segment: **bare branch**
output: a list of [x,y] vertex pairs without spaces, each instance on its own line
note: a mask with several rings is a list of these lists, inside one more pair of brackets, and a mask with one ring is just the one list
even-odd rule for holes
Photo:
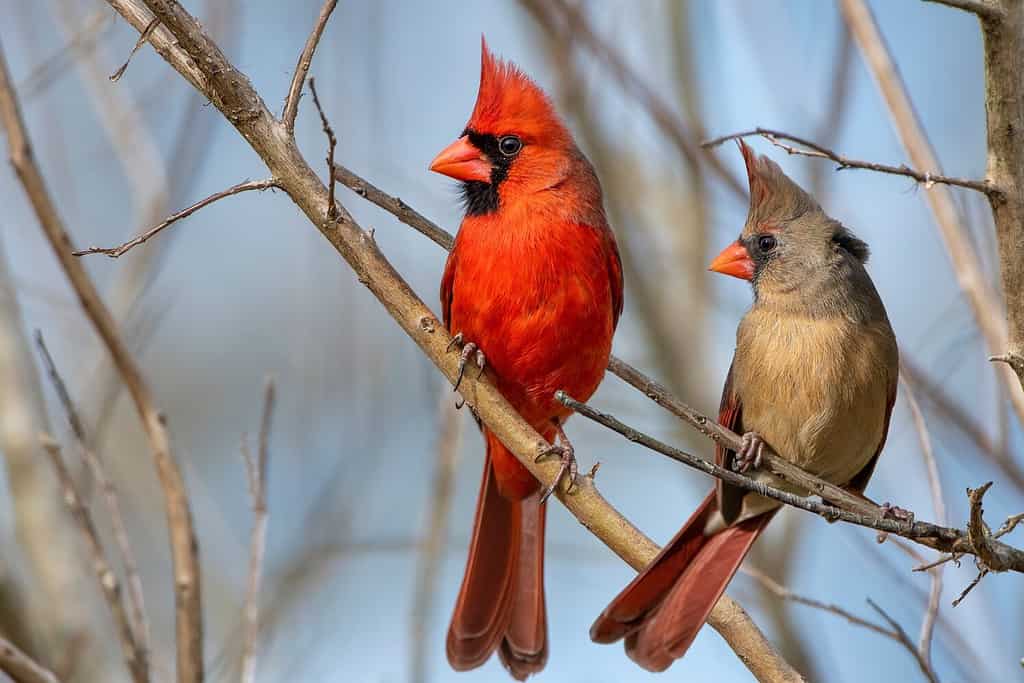
[[979,18],[996,19],[1002,18],[1006,13],[998,3],[991,0],[923,0],[925,1],[976,14]]
[[[852,159],[807,139],[776,130],[759,127],[754,129],[725,135],[701,143],[701,147],[708,148],[720,145],[726,141],[754,136],[762,137],[789,154],[831,160],[838,165],[837,171],[849,169],[860,169],[908,177],[930,189],[936,184],[943,184],[957,186],[977,191],[986,195],[1001,194],[1002,191],[987,180],[974,180],[951,177],[936,173],[922,172],[904,165],[896,166]],[[784,144],[779,140],[788,140],[806,149]]]
[[294,72],[281,118],[289,135],[293,135],[301,92],[315,52],[327,23],[337,4],[337,0],[325,0],[313,29],[306,42]]
[[248,579],[244,613],[245,635],[242,654],[241,683],[254,683],[256,675],[257,651],[260,630],[259,607],[268,521],[267,488],[267,468],[269,456],[269,436],[275,400],[275,386],[272,378],[268,378],[265,385],[264,397],[258,444],[257,458],[253,458],[243,437],[242,454],[246,468],[254,519],[251,535]]
[[123,75],[127,69],[132,58],[141,47],[145,44],[152,32],[159,24],[158,20],[154,18],[147,27],[143,30],[129,54],[127,60],[108,78],[113,82],[117,82]]
[[88,447],[84,429],[66,386],[45,343],[41,332],[36,330],[35,340],[42,361],[64,411],[81,456],[102,492],[124,570],[128,591],[130,625],[141,657],[145,663],[150,660],[151,651],[149,622],[145,607],[143,587],[121,509],[118,493],[99,457]]
[[[1024,354],[1024,297],[1008,295],[1011,339],[1000,298],[990,285],[976,250],[959,218],[950,192],[947,187],[937,186],[925,194],[950,257],[958,283],[965,294],[990,354]],[[905,86],[870,10],[863,0],[840,0],[840,10],[888,107],[894,127],[913,166],[939,172],[941,166],[917,116]],[[1024,222],[1024,200],[1021,196],[1021,182],[1024,178],[1024,156],[1019,157],[1021,169],[1017,176],[1003,172],[993,160],[994,137],[998,137],[1018,155],[1023,155],[1016,135],[1007,133],[1006,129],[1014,129],[1024,112],[1024,99],[1020,93],[1003,98],[992,90],[992,49],[987,51],[988,102],[1014,99],[1016,104],[1011,117],[994,121],[992,107],[986,107],[989,118],[989,162],[988,177],[1004,196],[989,195],[999,237],[1004,292],[1008,294],[1024,291],[1024,242],[1019,233]],[[1016,376],[1007,368],[997,371],[1019,419],[1024,422],[1024,375]],[[1015,83],[1019,72],[1020,55],[1024,52],[1024,25],[1002,31],[1004,39],[1020,42],[1021,49],[1010,55],[1004,76],[1007,83]],[[998,122],[1003,130],[992,130]]]
[[149,666],[146,654],[139,646],[132,629],[131,623],[123,602],[120,583],[109,562],[88,508],[77,490],[73,480],[63,460],[59,444],[47,435],[41,435],[40,439],[44,450],[49,456],[61,486],[64,500],[89,549],[94,572],[118,631],[126,665],[135,683],[147,683],[149,679]]
[[[3,53],[0,46],[0,120],[6,130],[11,162],[51,246],[93,326],[105,344],[131,394],[151,447],[161,486],[164,492],[174,571],[174,587],[176,599],[179,678],[180,683],[198,683],[203,679],[202,636],[202,614],[200,598],[198,548],[183,479],[178,465],[171,452],[164,418],[155,407],[151,390],[119,334],[113,319],[80,261],[73,257],[69,248],[71,239],[64,227],[34,158]],[[151,42],[162,35],[159,29],[151,37]]]
[[897,641],[913,654],[921,670],[930,683],[939,683],[938,677],[930,663],[923,659],[905,630],[887,613],[882,608],[869,598],[866,602],[889,624],[896,636]]
[[253,190],[263,191],[268,189],[280,187],[275,179],[265,179],[257,181],[245,181],[213,194],[178,212],[173,214],[160,223],[119,246],[106,248],[95,246],[72,252],[73,256],[82,256],[92,254],[103,254],[116,259],[133,248],[146,242],[172,224],[178,221],[188,217],[197,211],[215,202],[230,196]]
[[334,170],[334,157],[337,141],[335,134],[323,110],[315,86],[315,79],[309,78],[309,87],[313,97],[314,103],[322,124],[322,129],[328,140],[328,150],[326,159],[328,176],[328,208],[327,217],[332,220],[336,218],[337,212],[335,198],[335,184],[332,179]]
[[12,643],[0,636],[0,672],[5,672],[19,683],[60,683],[55,675],[19,649]]
[[[937,550],[989,556],[1001,568],[997,571],[1011,570],[1024,573],[1024,551],[987,538],[984,549],[979,551],[967,534],[959,530],[919,521],[900,521],[885,517],[881,509],[873,505],[875,512],[856,512],[813,500],[769,486],[764,483],[668,445],[623,423],[613,416],[599,411],[570,397],[562,391],[557,391],[556,399],[579,414],[618,433],[628,439],[727,483],[820,516],[829,521],[842,521],[900,536]],[[800,480],[815,481],[815,476],[805,472]],[[823,481],[816,486],[810,487],[811,492],[830,485]],[[711,438],[710,429],[704,433]],[[864,509],[863,501],[857,509]],[[724,429],[719,425],[716,430]]]
[[[163,23],[149,40],[159,54],[196,86],[231,122],[265,162],[269,170],[300,209],[354,270],[360,282],[367,286],[402,328],[452,383],[457,375],[457,358],[446,350],[451,339],[435,316],[413,292],[343,206],[338,206],[338,220],[328,220],[329,193],[245,76],[234,67],[189,14],[170,0],[145,0]],[[545,486],[555,480],[559,465],[555,462],[534,463],[535,454],[547,444],[511,407],[487,379],[465,378],[460,391],[487,426]],[[559,489],[558,499],[594,534],[634,568],[647,566],[659,549],[602,498],[590,480],[581,478],[569,496]],[[759,681],[799,681],[801,677],[782,659],[740,607],[726,597],[720,600],[709,619]],[[107,0],[140,32],[152,16],[138,15],[136,0]],[[200,77],[192,77],[192,67],[200,69]],[[165,27],[173,36],[162,34]]]

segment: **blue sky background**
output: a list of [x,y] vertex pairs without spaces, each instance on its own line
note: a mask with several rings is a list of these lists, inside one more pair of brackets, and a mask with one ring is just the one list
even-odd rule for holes
[[[232,198],[209,207],[162,235],[165,259],[141,305],[154,323],[140,355],[163,408],[192,493],[203,553],[211,681],[233,678],[250,518],[238,446],[241,433],[256,429],[263,375],[277,377],[279,400],[272,445],[267,602],[271,604],[259,680],[409,681],[409,620],[417,561],[416,540],[424,526],[434,461],[440,377],[285,195],[268,193]],[[340,2],[311,69],[339,139],[337,159],[454,232],[461,215],[452,181],[427,172],[429,160],[463,128],[477,93],[480,35],[554,94],[558,79],[528,14],[514,2]],[[830,177],[823,206],[873,246],[871,270],[905,354],[914,359],[995,436],[1004,404],[920,189],[904,178],[848,170]],[[817,138],[826,111],[840,18],[831,3],[809,0],[691,2],[688,11],[705,127],[712,136],[761,125]],[[981,44],[973,17],[922,1],[871,3],[946,172],[982,178],[985,169]],[[139,231],[138,178],[119,164],[78,72],[67,66],[23,104],[40,160],[77,245],[114,244]],[[866,597],[880,603],[916,640],[929,582],[906,555],[860,528],[828,524],[791,509],[761,541],[759,558],[795,553],[787,586],[873,619]],[[595,646],[586,635],[593,617],[633,574],[556,503],[549,512],[547,581],[551,655],[540,681],[649,681],[616,646]],[[78,310],[9,167],[0,168],[0,230],[29,328],[41,327],[85,412],[95,409],[98,343]],[[976,574],[971,562],[947,569],[934,661],[944,681],[1017,680],[1022,673],[1021,583],[1016,576],[989,576],[955,611],[948,604]],[[609,187],[630,212],[619,234],[657,218],[660,237],[635,237],[640,247],[657,253],[658,240],[687,223],[673,208],[690,191],[675,152],[639,105],[624,94],[600,63],[577,51],[587,97],[624,164],[637,160],[654,190]],[[577,418],[569,424],[583,466],[602,461],[599,484],[610,501],[659,543],[671,537],[712,482]],[[168,652],[173,617],[162,512],[148,454],[129,401],[120,400],[102,445],[124,493],[154,619]],[[317,0],[247,0],[236,20],[228,55],[278,111],[299,52],[320,6]],[[824,613],[790,605],[784,611],[823,681],[921,680],[915,661],[897,644]],[[508,678],[495,659],[476,672],[455,675],[444,660],[444,633],[462,572],[480,470],[482,443],[466,414],[450,528],[427,641],[429,681],[502,681]],[[674,104],[666,1],[588,3],[593,24]],[[141,49],[119,83],[102,85],[127,94],[137,104],[159,155],[170,156],[189,104],[197,95],[148,48]],[[185,135],[211,129],[203,160],[192,175],[168,179],[172,210],[246,178],[265,177],[260,160],[208,104]],[[1021,509],[1022,496],[937,418],[929,416],[952,524],[966,516],[965,488],[996,478],[985,509],[992,524]],[[740,281],[707,276],[715,304],[708,320],[679,334],[703,345],[706,377],[684,398],[712,413],[749,291]],[[338,196],[364,225],[374,226],[379,247],[433,307],[445,254],[431,242],[341,188]],[[906,161],[872,81],[855,54],[847,114],[833,144],[851,157],[897,164]],[[917,437],[902,401],[869,494],[933,518]],[[17,84],[64,44],[51,2],[0,1],[0,36]],[[668,680],[747,681],[750,675],[717,634],[706,628]],[[678,438],[682,431],[646,400],[611,376],[592,402],[661,437]],[[706,259],[735,237],[747,208],[712,180],[708,226]],[[627,280],[626,311],[614,347],[618,356],[656,372]],[[728,589],[774,638],[773,597],[742,575]],[[989,267],[993,262],[991,225],[979,197],[956,194]],[[299,142],[316,169],[326,147],[311,101],[304,97],[298,121]],[[104,29],[101,56],[113,69],[124,60],[137,35],[119,19]],[[751,142],[802,183],[831,166],[792,157],[760,140]],[[87,264],[109,292],[148,244],[116,261],[93,256]],[[738,175],[743,165],[733,147],[713,151]],[[77,10],[82,19],[106,5],[89,1]],[[691,447],[709,454],[710,444],[690,439]],[[1013,424],[1009,438],[1020,449],[1020,429]]]

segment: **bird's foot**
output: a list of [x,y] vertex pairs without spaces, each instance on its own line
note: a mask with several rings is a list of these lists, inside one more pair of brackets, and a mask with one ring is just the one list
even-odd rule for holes
[[741,473],[745,473],[753,469],[758,469],[762,466],[765,443],[762,437],[758,433],[750,431],[745,433],[742,437],[742,444],[740,450],[736,452],[732,465],[732,469]]
[[475,364],[478,368],[477,379],[482,375],[486,365],[486,358],[484,354],[474,342],[465,342],[463,335],[460,331],[453,337],[446,350],[450,351],[457,346],[461,346],[459,361],[459,369],[456,381],[453,387],[453,392],[458,390],[464,377],[466,368],[471,357],[474,359]]
[[564,477],[568,474],[568,486],[565,493],[570,492],[575,484],[578,473],[578,466],[574,452],[574,448],[566,436],[560,425],[556,425],[559,442],[559,445],[552,444],[542,447],[535,459],[535,463],[551,455],[558,455],[560,459],[560,468],[557,475],[550,485],[541,493],[540,502],[544,503],[552,494]]
[[888,502],[886,502],[880,505],[883,519],[889,519],[901,522],[914,523],[915,517],[913,512],[896,506]]

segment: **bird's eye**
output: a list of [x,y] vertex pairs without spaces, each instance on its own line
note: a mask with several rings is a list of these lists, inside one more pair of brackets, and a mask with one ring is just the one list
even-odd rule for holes
[[759,251],[766,254],[771,252],[777,247],[777,241],[775,237],[771,235],[762,235],[758,237],[757,245],[758,244]]
[[502,154],[507,157],[512,157],[519,153],[523,145],[522,141],[516,135],[508,135],[501,138],[498,143],[499,149]]

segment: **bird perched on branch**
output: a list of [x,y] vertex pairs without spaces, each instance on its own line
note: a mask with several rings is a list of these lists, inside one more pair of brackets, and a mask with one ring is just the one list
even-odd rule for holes
[[574,452],[562,428],[571,411],[553,398],[561,388],[585,400],[600,384],[609,359],[613,334],[623,306],[623,282],[617,244],[605,218],[599,181],[543,91],[514,65],[494,58],[483,41],[480,87],[475,107],[462,135],[433,160],[431,169],[460,181],[466,212],[440,282],[443,319],[461,350],[458,387],[465,372],[489,372],[504,397],[551,445],[537,456],[557,455],[562,463],[558,478],[547,490],[485,426],[486,458],[465,574],[448,633],[447,656],[454,669],[467,670],[482,665],[496,649],[509,673],[521,680],[543,668],[548,652],[543,570],[546,498],[566,474],[571,484],[576,475]]
[[[722,394],[719,422],[744,436],[740,453],[716,447],[716,461],[780,488],[804,494],[758,469],[764,443],[808,472],[862,495],[884,445],[897,388],[898,348],[882,302],[865,268],[869,247],[831,217],[769,158],[757,155],[740,140],[749,181],[751,206],[740,237],[711,262],[710,270],[751,281],[755,301],[739,325],[733,361]],[[662,552],[609,605],[591,627],[591,638],[605,644],[624,638],[627,654],[645,669],[661,671],[686,652],[750,548],[780,507],[777,501],[719,482]]]

